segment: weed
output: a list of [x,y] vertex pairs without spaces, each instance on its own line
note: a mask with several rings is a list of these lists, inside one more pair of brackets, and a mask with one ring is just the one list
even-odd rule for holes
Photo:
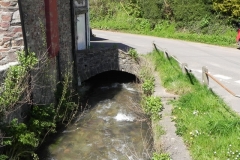
[[168,156],[170,155],[165,153],[157,154],[159,153],[154,153],[152,159],[153,160],[171,160],[170,156]]
[[159,139],[160,137],[160,136],[165,134],[166,133],[162,126],[158,125],[156,125],[155,130],[156,128],[156,133],[158,137]]
[[129,56],[130,55],[136,62],[138,58],[138,54],[136,50],[131,48],[128,52]]
[[144,94],[147,95],[152,95],[154,90],[155,84],[154,86],[154,81],[151,79],[147,79],[147,81],[146,79],[142,85],[142,89]]
[[143,109],[145,112],[146,113],[151,116],[152,119],[154,120],[158,120],[160,119],[160,115],[159,114],[162,109],[162,105],[161,100],[159,97],[149,96],[145,97],[143,99],[142,105]]
[[[31,52],[30,51],[28,55],[26,55],[24,51],[21,51],[17,52],[19,64],[15,66],[12,66],[8,69],[6,78],[5,79],[3,84],[0,88],[0,111],[3,115],[6,110],[10,111],[16,104],[20,99],[28,87],[28,80],[29,76],[28,73],[31,68],[32,70],[34,66],[38,61],[36,57],[35,58],[35,53]],[[29,101],[29,97],[26,97],[25,101]]]

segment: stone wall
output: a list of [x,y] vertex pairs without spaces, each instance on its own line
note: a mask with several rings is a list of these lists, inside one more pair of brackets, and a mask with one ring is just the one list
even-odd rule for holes
[[119,49],[91,49],[93,50],[80,51],[77,53],[76,58],[77,64],[77,68],[79,83],[84,81],[94,76],[103,72],[114,70],[117,71],[121,71],[133,74],[137,77],[139,77],[139,66],[136,60],[133,59],[130,55]]
[[[18,5],[17,0],[0,0],[0,72],[1,80],[5,71],[1,71],[1,65],[14,61],[16,61],[16,51],[23,48],[24,44],[23,39],[22,27],[21,22],[24,26],[24,30],[26,35],[26,45],[30,52],[35,52],[40,62],[32,72],[32,77],[33,103],[40,105],[46,105],[55,101],[54,93],[61,74],[65,74],[67,72],[73,73],[73,53],[72,44],[71,11],[71,0],[57,0],[58,13],[59,45],[60,48],[58,56],[49,59],[48,52],[46,32],[46,24],[45,5],[44,0],[28,0],[20,1],[21,5]],[[19,107],[16,111],[7,118],[9,121],[14,118],[21,119],[21,114],[27,112],[29,108]],[[23,23],[20,21],[19,6],[21,6],[22,12]]]
[[45,9],[44,0],[23,0],[25,1],[21,1],[24,22],[25,32],[26,32],[27,46],[30,51],[34,52],[39,56],[40,56],[44,53],[47,52],[46,35],[46,26]]
[[0,65],[4,65],[10,62],[18,61],[16,59],[16,51],[23,49],[24,43],[23,44],[23,39],[21,23],[18,4],[16,0],[1,0],[0,3]]
[[[57,0],[59,29],[59,45],[60,49],[58,57],[59,58],[55,57],[48,60],[48,65],[40,63],[38,68],[33,74],[34,87],[36,91],[33,93],[37,103],[50,102],[54,99],[46,91],[48,92],[55,89],[52,88],[58,79],[59,77],[58,75],[64,74],[67,72],[71,72],[73,75],[73,53],[72,44],[71,11],[71,5],[70,0]],[[1,0],[0,3],[0,70],[2,65],[13,61],[17,61],[16,56],[16,51],[23,48],[24,44],[20,18],[18,0]],[[26,36],[26,45],[30,52],[35,52],[37,56],[40,60],[46,60],[48,53],[46,34],[46,26],[45,5],[44,0],[25,0],[21,1],[23,22],[25,30]],[[57,71],[58,63],[60,63],[59,69]],[[54,84],[52,86],[48,83]]]
[[[18,0],[0,0],[0,71],[1,69],[1,65],[11,62],[17,61],[16,56],[16,51],[22,49],[24,45],[23,41],[23,37],[20,18]],[[46,56],[48,51],[47,45],[46,34],[46,28],[45,5],[44,0],[25,0],[21,2],[24,24],[26,35],[27,42],[25,45],[31,52],[35,52],[39,59],[41,59],[45,53]],[[71,15],[71,0],[57,0],[59,29],[59,46],[60,48],[58,58],[60,64],[59,67],[59,71],[58,75],[64,74],[67,72],[71,72],[73,75],[73,65],[74,57],[72,40]],[[50,60],[52,65],[50,67],[51,70],[56,70],[57,65],[57,61],[56,57]]]
[[59,45],[60,49],[59,56],[60,69],[61,74],[63,75],[69,72],[73,74],[73,60],[74,62],[73,53],[72,37],[71,18],[71,5],[70,0],[58,0],[58,13],[59,31],[59,40],[60,44]]
[[32,81],[33,91],[33,100],[35,104],[43,105],[51,103],[55,101],[54,96],[54,92],[56,88],[57,74],[57,63],[55,57],[48,60],[48,51],[46,39],[46,24],[45,9],[45,5],[44,0],[25,0],[21,2],[24,22],[24,26],[26,34],[27,44],[29,51],[35,52],[40,62],[36,69],[32,73],[32,77],[33,83]]

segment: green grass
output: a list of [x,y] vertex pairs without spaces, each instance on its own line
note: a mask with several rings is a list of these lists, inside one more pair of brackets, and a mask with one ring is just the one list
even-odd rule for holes
[[159,20],[153,27],[149,20],[142,18],[137,18],[127,15],[127,13],[119,9],[117,13],[112,16],[108,16],[100,18],[95,18],[91,19],[91,27],[97,29],[110,30],[114,30],[131,33],[148,35],[152,36],[170,38],[198,42],[217,45],[226,46],[234,46],[236,42],[235,43],[236,32],[233,28],[229,27],[225,27],[221,26],[221,27],[212,26],[213,29],[210,27],[206,30],[215,30],[210,32],[212,34],[194,33],[190,33],[189,31],[185,30],[178,31],[176,28],[176,23],[162,20]]
[[227,106],[222,99],[217,96],[205,86],[201,85],[192,75],[188,75],[182,74],[181,70],[175,60],[171,59],[169,60],[164,57],[162,53],[155,51],[149,56],[156,66],[156,69],[161,76],[163,86],[169,91],[180,95],[180,99],[170,102],[174,105],[173,114],[174,118],[173,119],[176,123],[177,130],[176,133],[184,138],[185,143],[189,149],[192,157],[195,160],[203,160],[201,159],[213,160],[236,159],[234,158],[240,159],[240,117]]

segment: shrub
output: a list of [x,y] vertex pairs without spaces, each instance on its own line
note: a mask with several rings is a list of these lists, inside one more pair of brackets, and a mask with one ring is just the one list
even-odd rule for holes
[[143,109],[147,115],[151,116],[151,119],[156,120],[158,120],[160,118],[159,113],[162,109],[163,105],[162,107],[161,99],[158,97],[150,96],[146,96],[148,97],[144,97],[143,100],[142,105]]
[[151,95],[153,93],[154,89],[154,80],[152,79],[147,79],[147,81],[146,79],[142,85],[142,89],[144,94],[147,95]]
[[[0,86],[0,113],[4,114],[4,113],[7,109],[9,112],[11,108],[12,109],[22,96],[25,91],[27,90],[28,86],[28,77],[29,79],[28,73],[31,68],[32,70],[34,66],[38,61],[35,55],[35,53],[31,52],[29,52],[27,56],[24,51],[19,51],[18,53],[17,51],[19,65],[13,66],[12,66],[8,69],[6,77],[2,86]],[[29,97],[25,98],[28,99],[28,98]]]
[[240,9],[239,11],[240,5],[239,0],[213,0],[213,9],[218,12],[220,12],[227,16],[228,16],[237,20],[240,20]]

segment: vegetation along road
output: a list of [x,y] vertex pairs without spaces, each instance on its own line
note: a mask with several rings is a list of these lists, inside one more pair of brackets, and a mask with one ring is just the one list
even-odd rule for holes
[[[187,63],[193,74],[202,82],[202,67],[207,66],[209,73],[212,75],[226,87],[237,95],[240,95],[240,77],[239,73],[240,67],[240,50],[233,48],[221,47],[212,45],[197,43],[183,41],[163,38],[122,33],[98,30],[93,30],[93,34],[100,38],[106,39],[104,43],[115,43],[124,47],[131,47],[135,49],[142,54],[146,54],[153,50],[153,41],[161,50],[165,50],[172,55],[176,56],[178,60],[182,63]],[[238,106],[240,103],[240,98],[235,97],[228,92],[215,82],[211,78],[209,85],[212,89],[215,92],[223,98],[231,107],[236,112],[240,113],[240,109]]]

